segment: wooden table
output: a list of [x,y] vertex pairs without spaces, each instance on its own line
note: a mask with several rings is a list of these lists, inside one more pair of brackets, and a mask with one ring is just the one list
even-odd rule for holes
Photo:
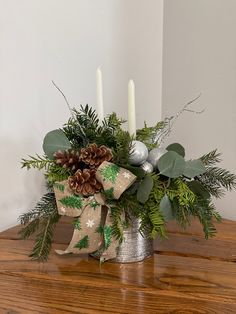
[[[108,262],[100,266],[98,262],[87,256],[58,256],[52,251],[49,261],[43,264],[31,261],[27,256],[33,244],[32,240],[23,241],[18,239],[17,233],[19,227],[12,228],[0,234],[0,246],[1,250],[0,263],[0,313],[14,314],[19,313],[50,313],[54,314],[59,313],[205,313],[236,313],[236,222],[225,220],[218,227],[218,233],[215,238],[207,241],[203,238],[200,225],[195,222],[191,228],[181,233],[174,223],[167,225],[170,232],[169,240],[155,243],[155,256],[145,261],[132,264],[117,264]],[[62,249],[69,240],[72,231],[71,225],[67,220],[58,225],[53,246]]]

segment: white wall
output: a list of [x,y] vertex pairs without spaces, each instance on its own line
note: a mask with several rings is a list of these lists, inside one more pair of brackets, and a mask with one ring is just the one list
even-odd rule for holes
[[31,208],[43,193],[43,176],[36,171],[20,170],[20,160],[29,154],[42,153],[41,145],[45,132],[61,126],[69,116],[64,100],[51,83],[52,78],[62,88],[71,104],[95,104],[95,73],[97,65],[102,65],[104,80],[104,91],[105,113],[116,111],[126,119],[127,85],[129,77],[136,81],[137,119],[139,127],[144,119],[153,122],[160,117],[161,89],[163,0],[32,0],[0,0],[0,139],[1,151],[0,158],[1,188],[0,209],[0,231],[15,224],[19,214]]
[[[164,5],[163,80],[163,114],[172,114],[182,108],[183,105],[201,92],[203,97],[191,107],[196,110],[206,108],[205,113],[197,116],[185,113],[178,121],[169,141],[182,142],[187,149],[188,156],[193,158],[218,147],[223,154],[222,166],[236,173],[236,142],[235,138],[236,130],[235,126],[236,122],[236,38],[235,34],[236,26],[236,0],[165,0]],[[217,206],[224,217],[236,219],[236,213],[234,207],[236,192],[228,194],[224,199],[216,202]]]

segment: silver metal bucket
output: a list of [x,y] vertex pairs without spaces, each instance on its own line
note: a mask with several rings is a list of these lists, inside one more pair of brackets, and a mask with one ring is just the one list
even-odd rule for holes
[[116,259],[114,259],[114,262],[124,263],[128,263],[141,261],[153,255],[153,240],[144,237],[140,234],[139,230],[140,224],[140,220],[136,218],[133,218],[132,223],[132,227],[131,225],[128,229],[124,230],[124,240],[120,245],[118,249],[118,251]]

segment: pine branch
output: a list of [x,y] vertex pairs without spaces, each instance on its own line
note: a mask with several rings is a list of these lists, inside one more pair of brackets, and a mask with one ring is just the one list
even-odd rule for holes
[[113,236],[118,240],[120,241],[120,244],[123,240],[123,226],[121,218],[122,209],[118,206],[110,206],[110,214],[113,222],[112,225],[111,230],[112,236]]
[[183,228],[186,228],[186,226],[190,225],[191,209],[195,201],[196,197],[192,190],[188,187],[187,183],[181,178],[176,178],[178,179],[174,179],[164,188],[166,189],[166,193],[168,196],[171,202],[175,218],[180,226]]
[[214,224],[214,220],[215,221],[221,222],[221,217],[217,211],[216,210],[215,206],[208,200],[200,198],[197,198],[195,203],[193,207],[192,208],[192,215],[198,218],[200,223],[202,224],[206,240],[207,239],[211,237],[216,236],[215,235],[217,231]]
[[57,212],[55,212],[54,215],[45,218],[41,220],[40,224],[40,228],[35,241],[35,245],[30,256],[34,260],[42,261],[46,261],[50,252],[52,244],[53,234],[55,225],[58,221],[60,216],[59,216]]
[[55,182],[59,182],[65,180],[72,174],[70,170],[64,168],[54,163],[52,164],[51,164],[47,171],[45,175],[47,182],[52,186],[53,186]]
[[37,157],[29,156],[30,159],[22,159],[22,168],[25,168],[26,166],[27,170],[28,170],[32,168],[38,168],[36,169],[40,170],[44,168],[47,170],[48,170],[50,166],[54,163],[54,161],[49,159],[46,157],[40,157],[37,153],[36,156]]
[[19,217],[20,223],[25,226],[19,232],[21,238],[26,239],[28,238],[36,232],[37,232],[35,243],[32,253],[30,255],[32,258],[41,261],[46,261],[48,257],[51,248],[53,233],[54,228],[56,223],[59,221],[60,217],[57,211],[56,202],[54,193],[46,193],[42,198],[36,205],[33,209]]
[[21,215],[20,216],[18,220],[20,221],[20,224],[25,225],[26,225],[33,220],[38,219],[39,219],[43,216],[50,216],[54,207],[55,204],[56,206],[54,193],[53,193],[49,192],[51,193],[46,193],[36,205],[34,208],[27,212]]
[[150,149],[157,147],[157,145],[158,144],[154,143],[154,139],[157,133],[165,127],[165,121],[161,121],[156,124],[156,125],[152,127],[148,127],[145,121],[144,126],[144,128],[140,129],[137,130],[137,132],[136,139],[142,142]]
[[122,124],[123,124],[127,121],[121,118],[118,118],[115,112],[114,112],[107,116],[103,121],[103,128],[108,128],[113,130],[114,131],[121,128]]
[[227,190],[231,191],[231,190],[236,188],[236,175],[231,173],[227,170],[218,167],[210,166],[209,166],[204,174],[196,178],[203,184],[203,185],[211,195],[217,198],[222,198],[220,197],[224,196],[224,191]]
[[122,165],[129,164],[129,157],[132,150],[132,138],[127,131],[124,131],[120,129],[120,130],[117,131],[115,135],[115,148],[113,148],[113,150],[114,162],[119,165]]
[[163,184],[160,184],[160,178],[157,174],[152,176],[154,184],[148,200],[144,205],[144,209],[140,214],[141,221],[140,232],[145,236],[149,235],[152,238],[156,238],[157,236],[162,237],[166,237],[165,225],[165,221],[164,218],[159,209],[160,202],[165,193],[165,189]]
[[[219,183],[221,186],[227,190],[231,191],[231,190],[236,188],[236,175],[231,173],[227,170],[217,167],[212,167],[206,170],[205,177],[206,175],[208,179]],[[204,173],[202,176],[204,177]]]
[[220,157],[221,155],[221,153],[219,153],[218,154],[217,149],[214,150],[204,155],[200,158],[206,167],[207,166],[212,166],[221,161]]

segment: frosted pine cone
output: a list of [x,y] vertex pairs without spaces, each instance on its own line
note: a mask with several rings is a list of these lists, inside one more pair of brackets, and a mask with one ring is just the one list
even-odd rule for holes
[[101,185],[96,179],[95,175],[96,173],[96,169],[84,169],[83,171],[79,169],[74,175],[69,177],[68,180],[69,186],[74,193],[86,196],[92,195],[100,190],[102,186]]
[[74,150],[70,150],[62,151],[60,150],[56,152],[55,151],[54,156],[55,160],[57,164],[66,169],[72,170],[75,171],[80,168],[80,163],[79,152],[78,152]]
[[94,142],[93,144],[91,144],[87,147],[86,148],[82,148],[80,152],[80,160],[82,161],[90,167],[92,168],[96,168],[104,161],[111,161],[112,159],[112,154],[111,149],[110,149],[104,145],[98,147]]

